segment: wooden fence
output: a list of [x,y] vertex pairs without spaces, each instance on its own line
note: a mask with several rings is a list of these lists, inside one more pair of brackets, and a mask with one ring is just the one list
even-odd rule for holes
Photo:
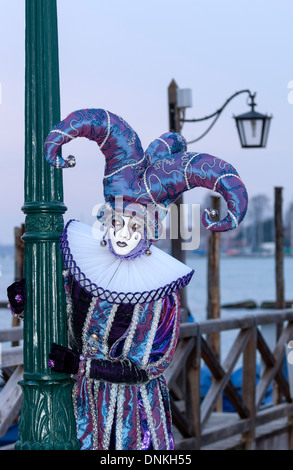
[[22,325],[10,328],[0,330],[0,346],[4,343],[11,342],[13,346],[9,347],[9,345],[1,350],[1,367],[5,376],[6,382],[0,394],[0,437],[4,436],[10,426],[18,417],[22,401],[22,394],[21,389],[18,383],[23,377],[23,349],[21,345],[17,345],[21,340],[23,336],[23,332]]
[[[212,445],[216,448],[224,448],[221,444],[226,439],[237,436],[238,448],[248,450],[254,448],[257,429],[261,426],[282,418],[286,418],[286,428],[289,435],[289,447],[292,448],[293,440],[293,407],[288,380],[283,373],[282,366],[285,355],[285,346],[293,337],[293,309],[277,310],[225,319],[208,320],[197,323],[182,323],[178,346],[173,361],[167,371],[166,375],[171,397],[171,402],[177,449],[204,449]],[[22,361],[22,346],[15,346],[2,349],[2,366],[12,372],[0,396],[0,436],[4,435],[10,424],[16,419],[20,409],[22,397],[20,387],[16,384],[22,377],[23,372]],[[220,335],[229,330],[235,330],[235,338],[225,359],[220,361],[217,354],[212,351],[208,339],[212,335]],[[262,326],[270,324],[283,327],[273,352],[271,351],[261,331]],[[22,339],[22,327],[15,327],[0,331],[0,342],[10,341],[14,344]],[[201,370],[203,363],[207,364],[212,376],[211,385],[204,397],[201,397]],[[240,358],[242,362],[242,394],[237,391],[231,380],[231,375]],[[224,391],[236,412],[215,412]],[[276,383],[277,391],[274,403],[268,407],[262,405],[266,393],[272,383]],[[261,379],[256,383],[257,352],[263,363]]]
[[[247,450],[255,448],[257,431],[262,426],[285,417],[285,427],[289,437],[288,447],[292,448],[293,438],[293,407],[288,379],[284,376],[283,367],[286,351],[286,345],[293,337],[293,309],[278,310],[226,319],[207,320],[199,323],[182,323],[178,347],[173,361],[166,374],[171,396],[171,402],[174,426],[178,432],[176,433],[177,449],[229,448],[227,439],[234,437],[234,447]],[[211,335],[218,335],[229,330],[235,330],[235,339],[225,359],[220,361],[217,354],[211,348],[207,339]],[[275,324],[277,332],[282,329],[274,350],[271,351],[261,331],[263,325]],[[204,397],[201,397],[201,370],[203,363],[207,364],[212,376],[211,385]],[[242,361],[242,390],[240,394],[231,381],[231,375],[238,361]],[[224,392],[236,412],[228,413],[215,412]],[[271,406],[263,406],[263,401],[269,388],[273,382],[275,399]],[[258,355],[262,361],[262,372],[259,381],[256,380],[256,368]]]

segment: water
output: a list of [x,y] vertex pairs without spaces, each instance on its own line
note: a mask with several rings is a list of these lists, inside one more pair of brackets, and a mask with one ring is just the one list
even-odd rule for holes
[[[222,257],[220,261],[220,282],[221,304],[226,304],[251,300],[255,301],[259,305],[264,301],[275,301],[276,297],[275,284],[275,262],[274,257]],[[187,295],[189,308],[196,321],[200,321],[206,319],[207,293],[207,261],[205,257],[201,257],[194,255],[189,255],[185,263],[196,271],[189,285]],[[285,257],[284,262],[285,294],[285,299],[293,302],[293,257]],[[222,317],[233,316],[249,312],[245,309],[222,309],[221,313]]]

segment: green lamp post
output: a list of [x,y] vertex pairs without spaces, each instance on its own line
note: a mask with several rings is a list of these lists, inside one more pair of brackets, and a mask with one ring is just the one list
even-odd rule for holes
[[62,258],[58,243],[63,229],[63,215],[66,210],[63,199],[62,172],[49,166],[45,160],[43,147],[45,138],[55,123],[60,121],[59,71],[58,52],[57,11],[56,0],[26,0],[26,32],[25,111],[25,201],[22,209],[25,214],[24,255],[24,276],[26,280],[27,301],[24,320],[24,376],[20,383],[23,393],[23,401],[19,424],[19,437],[15,449],[20,450],[79,449],[71,397],[73,382],[69,375],[54,373],[48,366],[48,356],[52,341],[66,346],[67,338],[66,311],[62,274]]

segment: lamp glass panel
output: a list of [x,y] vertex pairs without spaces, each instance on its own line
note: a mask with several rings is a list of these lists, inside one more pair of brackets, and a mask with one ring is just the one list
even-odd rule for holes
[[262,142],[263,120],[261,119],[252,119],[250,120],[240,120],[239,123],[241,141],[242,145],[255,147],[256,146],[260,146]]

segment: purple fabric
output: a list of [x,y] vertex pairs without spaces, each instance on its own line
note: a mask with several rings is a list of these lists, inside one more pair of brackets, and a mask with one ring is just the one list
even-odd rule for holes
[[135,364],[128,360],[117,360],[113,361],[100,359],[92,359],[91,364],[90,377],[96,379],[101,379],[113,383],[129,385],[138,385],[144,383],[148,381],[148,377],[145,371],[141,369]]
[[[211,231],[226,231],[235,228],[243,219],[246,213],[248,204],[248,198],[245,186],[234,167],[230,164],[214,156],[206,154],[199,154],[187,152],[170,155],[166,150],[166,155],[160,163],[156,159],[146,170],[144,179],[144,186],[142,185],[140,195],[139,193],[135,201],[146,206],[152,202],[149,195],[151,193],[153,202],[166,208],[176,201],[181,194],[196,187],[203,187],[221,194],[226,202],[229,212],[225,218],[211,226]],[[209,226],[214,220],[210,219],[208,213],[205,211],[202,217],[202,221],[205,227]]]
[[[204,226],[208,227],[213,231],[226,231],[235,228],[243,219],[247,211],[248,199],[246,189],[237,172],[232,165],[219,158],[206,154],[191,153],[186,151],[186,141],[182,135],[175,133],[166,133],[151,143],[144,153],[140,141],[134,130],[120,117],[101,109],[82,109],[72,113],[52,129],[45,142],[45,155],[48,162],[52,165],[64,168],[69,167],[69,161],[63,159],[60,155],[61,146],[77,137],[84,137],[96,142],[106,158],[105,176],[103,181],[105,201],[114,206],[116,197],[123,197],[125,203],[137,203],[146,206],[153,206],[152,211],[161,206],[167,209],[175,202],[182,193],[197,187],[203,187],[217,192],[223,196],[227,204],[228,212],[225,218],[215,223],[209,216],[208,212],[204,212],[202,219]],[[160,210],[160,217],[164,218],[168,211]]]
[[116,312],[112,326],[108,338],[108,344],[110,348],[116,341],[118,339],[123,336],[130,324],[132,317],[134,306],[130,304],[120,304]]

